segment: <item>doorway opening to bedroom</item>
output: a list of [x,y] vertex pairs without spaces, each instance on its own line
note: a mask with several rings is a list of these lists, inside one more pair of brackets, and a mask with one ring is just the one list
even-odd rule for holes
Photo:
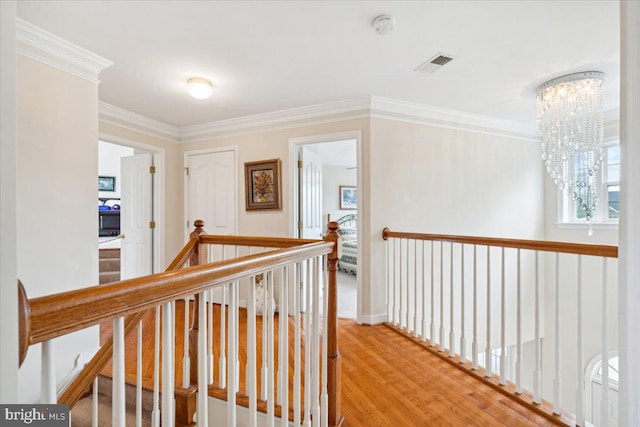
[[129,144],[123,141],[111,142],[109,139],[99,139],[98,215],[98,236],[100,284],[156,273],[164,265],[163,236],[156,227],[160,222],[163,210],[161,206],[163,189],[162,176],[163,152],[143,147],[139,144]]
[[358,259],[362,259],[362,234],[359,230],[358,212],[361,202],[358,197],[358,187],[361,182],[359,167],[359,132],[297,139],[291,141],[294,171],[292,177],[294,201],[292,230],[294,236],[301,238],[320,239],[326,232],[326,226],[329,221],[337,221],[340,226],[339,232],[342,238],[342,255],[338,263],[338,317],[360,320],[362,304],[359,297],[362,293]]

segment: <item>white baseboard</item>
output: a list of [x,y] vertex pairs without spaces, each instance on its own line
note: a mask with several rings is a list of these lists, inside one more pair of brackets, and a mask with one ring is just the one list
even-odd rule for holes
[[360,322],[359,323],[372,325],[376,324],[380,324],[386,322],[387,320],[387,316],[386,312],[381,314],[371,315],[363,315]]

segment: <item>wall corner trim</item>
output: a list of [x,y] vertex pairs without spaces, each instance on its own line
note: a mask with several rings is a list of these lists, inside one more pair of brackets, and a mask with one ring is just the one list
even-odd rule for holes
[[179,128],[124,109],[104,102],[99,102],[99,121],[139,132],[152,136],[178,143],[180,132]]
[[101,71],[113,65],[113,62],[50,33],[20,18],[16,18],[16,25],[17,53],[97,84],[101,83],[98,78]]

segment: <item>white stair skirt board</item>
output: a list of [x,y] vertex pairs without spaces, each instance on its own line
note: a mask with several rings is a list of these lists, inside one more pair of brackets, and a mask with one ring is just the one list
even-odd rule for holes
[[[227,426],[227,401],[211,397],[209,397],[208,402],[209,420],[216,420],[216,425]],[[249,426],[249,409],[243,406],[236,406],[237,411],[236,414],[236,422],[237,427],[245,427]],[[266,414],[262,412],[258,412],[257,417],[257,427],[267,427],[267,418]],[[287,426],[294,427],[298,427],[301,425],[289,421]],[[280,418],[275,416],[276,425],[280,425]]]

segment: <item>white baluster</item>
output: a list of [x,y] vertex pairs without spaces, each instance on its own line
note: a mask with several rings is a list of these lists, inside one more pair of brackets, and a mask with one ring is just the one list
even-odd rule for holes
[[280,299],[281,300],[279,316],[283,319],[281,324],[283,331],[281,335],[283,344],[282,347],[282,352],[279,356],[282,371],[281,380],[281,415],[282,427],[288,427],[289,407],[289,354],[288,350],[289,346],[289,333],[288,329],[289,323],[289,286],[294,283],[293,274],[293,265],[289,265],[284,267],[283,275],[284,279]]
[[257,365],[256,367],[257,359],[256,354],[257,350],[256,337],[255,289],[255,276],[251,276],[248,293],[247,310],[247,354],[246,381],[247,395],[249,399],[249,427],[257,427]]
[[305,331],[307,331],[304,346],[305,351],[304,374],[304,418],[303,427],[311,427],[311,354],[313,341],[310,337],[312,329],[311,321],[311,292],[310,288],[311,280],[311,264],[312,260],[307,260],[306,266],[307,278],[304,289],[305,289],[305,319],[304,323]]
[[426,287],[425,258],[425,242],[426,241],[422,240],[422,277],[421,281],[422,295],[422,331],[422,342],[426,341],[427,337],[427,291]]
[[450,270],[449,274],[450,288],[450,317],[449,350],[449,357],[453,357],[455,354],[455,344],[454,321],[454,273],[454,260],[454,244],[452,241],[450,244]]
[[319,269],[320,259],[315,257],[314,262],[314,271],[312,284],[313,296],[313,308],[312,335],[313,339],[312,366],[312,382],[311,386],[312,408],[312,418],[314,427],[319,427],[320,417],[320,403],[319,399],[320,375],[320,290],[320,273]]
[[534,323],[534,361],[533,384],[533,402],[537,404],[541,404],[541,363],[540,356],[541,358],[540,345],[540,301],[539,264],[539,252],[535,251],[535,287],[534,294],[535,305],[534,309],[535,313]]
[[92,427],[99,427],[99,393],[98,389],[99,385],[98,382],[99,380],[97,376],[93,381],[92,390]]
[[405,313],[406,309],[405,302],[403,298],[405,284],[403,278],[403,260],[402,239],[399,239],[399,264],[398,268],[399,272],[399,295],[398,299],[400,308],[400,316],[398,322],[398,326],[402,329],[407,325],[402,322],[407,318]]
[[430,346],[435,346],[435,313],[434,306],[435,308],[434,290],[435,286],[434,275],[434,242],[432,239],[431,243],[430,260],[430,292],[431,296],[430,303]]
[[137,355],[136,362],[137,360],[136,373],[136,427],[142,427],[142,370],[143,354],[142,349],[143,343],[142,326],[142,320],[139,320],[137,328]]
[[174,344],[173,334],[174,332],[174,315],[172,303],[164,303],[162,310],[162,397],[161,414],[163,427],[173,427],[175,423],[174,376],[174,366],[173,362]]
[[555,260],[556,264],[555,279],[555,290],[554,307],[555,329],[554,362],[553,396],[553,413],[560,415],[560,335],[560,302],[559,265],[559,253],[556,252]]
[[190,320],[189,311],[190,313],[189,304],[189,299],[187,296],[184,300],[184,334],[183,353],[183,364],[182,387],[186,389],[190,387],[190,367],[189,344],[189,333],[190,325],[189,318]]
[[214,365],[214,329],[213,325],[214,315],[214,289],[208,290],[208,303],[206,304],[207,312],[207,323],[202,325],[207,325],[206,329],[207,331],[206,357],[207,357],[206,369],[208,380],[208,384],[210,385],[214,383],[215,366]]
[[210,293],[208,291],[204,291],[199,294],[198,316],[199,320],[197,341],[198,339],[198,353],[197,357],[198,371],[198,376],[197,411],[197,427],[208,427],[208,389],[209,377],[207,369],[208,364],[207,337],[207,298]]
[[160,306],[156,306],[155,311],[155,319],[154,328],[155,332],[154,341],[154,386],[153,399],[152,422],[152,427],[160,427],[160,407],[159,403],[160,389],[160,385],[159,381],[160,377],[160,321],[161,318],[160,313]]
[[328,356],[328,313],[329,287],[327,265],[328,257],[325,255],[322,259],[323,273],[323,313],[322,336],[322,354],[321,358],[322,364],[322,381],[321,404],[322,412],[321,417],[322,423],[322,427],[328,427],[328,368],[327,364]]
[[608,336],[607,301],[608,297],[607,286],[607,257],[602,257],[602,295],[601,299],[602,322],[602,351],[601,355],[602,379],[601,415],[600,426],[603,427],[607,427],[609,423],[609,382],[608,343]]
[[393,323],[398,326],[400,325],[399,302],[398,294],[400,296],[399,285],[397,278],[397,274],[396,267],[399,261],[397,254],[397,243],[398,239],[393,238],[393,274],[392,272],[393,278]]
[[503,246],[501,249],[501,343],[500,366],[500,384],[505,386],[507,381],[506,376],[506,285],[505,262],[505,249]]
[[465,262],[464,259],[464,244],[461,244],[461,326],[460,349],[460,363],[465,363],[466,359],[466,349],[465,326],[465,270],[464,266]]
[[284,361],[281,356],[283,351],[284,335],[286,316],[282,316],[282,300],[284,292],[284,278],[285,274],[283,269],[280,269],[280,275],[279,286],[278,286],[280,298],[278,316],[278,351],[277,349],[278,359],[276,381],[276,405],[282,405],[282,392],[283,386],[282,382],[283,372],[283,365]]
[[227,311],[226,303],[226,299],[227,285],[221,286],[222,299],[220,309],[220,346],[219,369],[219,388],[226,388],[226,371],[227,367],[226,348],[226,309]]
[[300,286],[303,281],[302,270],[302,263],[298,263],[296,267],[294,287],[294,328],[294,366],[293,389],[294,423],[299,424],[301,420],[301,369],[300,365],[301,353],[300,349],[301,343],[301,318],[300,320],[301,305]]
[[583,345],[582,322],[582,255],[578,255],[577,290],[576,300],[577,310],[577,339],[576,354],[577,358],[576,373],[576,426],[584,426],[583,393],[584,386],[583,361]]
[[387,262],[387,274],[386,278],[387,282],[387,320],[389,323],[393,323],[393,281],[392,274],[393,270],[391,261],[390,238],[385,241],[385,254]]
[[237,294],[236,290],[237,286],[237,282],[233,282],[229,284],[230,306],[229,304],[228,347],[230,362],[227,367],[227,376],[228,380],[227,393],[227,426],[236,426],[236,393],[238,382],[235,356],[236,352],[238,335],[236,314],[238,307]]
[[517,345],[516,352],[517,350],[516,361],[516,394],[522,394],[521,373],[522,348],[521,317],[522,312],[521,301],[521,251],[519,247],[517,250],[517,299],[517,322],[516,329],[517,327],[516,335]]
[[492,377],[493,374],[492,369],[491,337],[491,275],[490,271],[491,267],[490,256],[490,252],[491,247],[487,245],[487,303],[486,301],[487,308],[487,312],[486,331],[487,331],[485,355],[485,377]]
[[271,270],[267,275],[267,285],[268,303],[265,312],[267,313],[268,333],[268,367],[267,390],[267,427],[274,427],[275,407],[275,400],[274,391],[275,387],[274,382],[274,373],[275,367],[274,362],[275,358],[274,349],[274,337],[275,333],[274,324],[274,292],[273,273]]
[[414,337],[418,337],[418,325],[419,327],[418,315],[418,258],[417,254],[418,250],[418,243],[415,239],[413,240],[414,244],[414,283],[413,281],[414,287],[414,302],[413,323],[413,327]]
[[53,404],[57,402],[56,382],[55,359],[55,350],[53,340],[47,340],[42,343],[41,348],[42,371],[41,374],[41,394],[40,401],[44,404]]
[[124,426],[126,410],[125,401],[125,348],[124,325],[124,317],[119,317],[113,320],[113,371],[112,394],[112,422],[114,426]]
[[261,400],[267,401],[268,392],[267,388],[268,366],[267,367],[268,359],[268,325],[267,306],[272,303],[268,301],[267,282],[268,273],[264,272],[262,276],[262,284],[263,290],[262,297],[263,301],[262,326],[262,353],[261,376]]
[[477,321],[477,247],[474,243],[473,248],[473,330],[472,353],[472,369],[477,371],[478,367],[478,350]]
[[444,279],[443,275],[444,261],[444,241],[441,241],[440,248],[440,312],[439,345],[439,351],[444,353],[445,347],[445,342],[444,319]]
[[404,316],[405,327],[408,333],[410,331],[410,298],[409,294],[410,290],[409,265],[409,239],[405,239],[406,241],[405,267],[405,289]]

